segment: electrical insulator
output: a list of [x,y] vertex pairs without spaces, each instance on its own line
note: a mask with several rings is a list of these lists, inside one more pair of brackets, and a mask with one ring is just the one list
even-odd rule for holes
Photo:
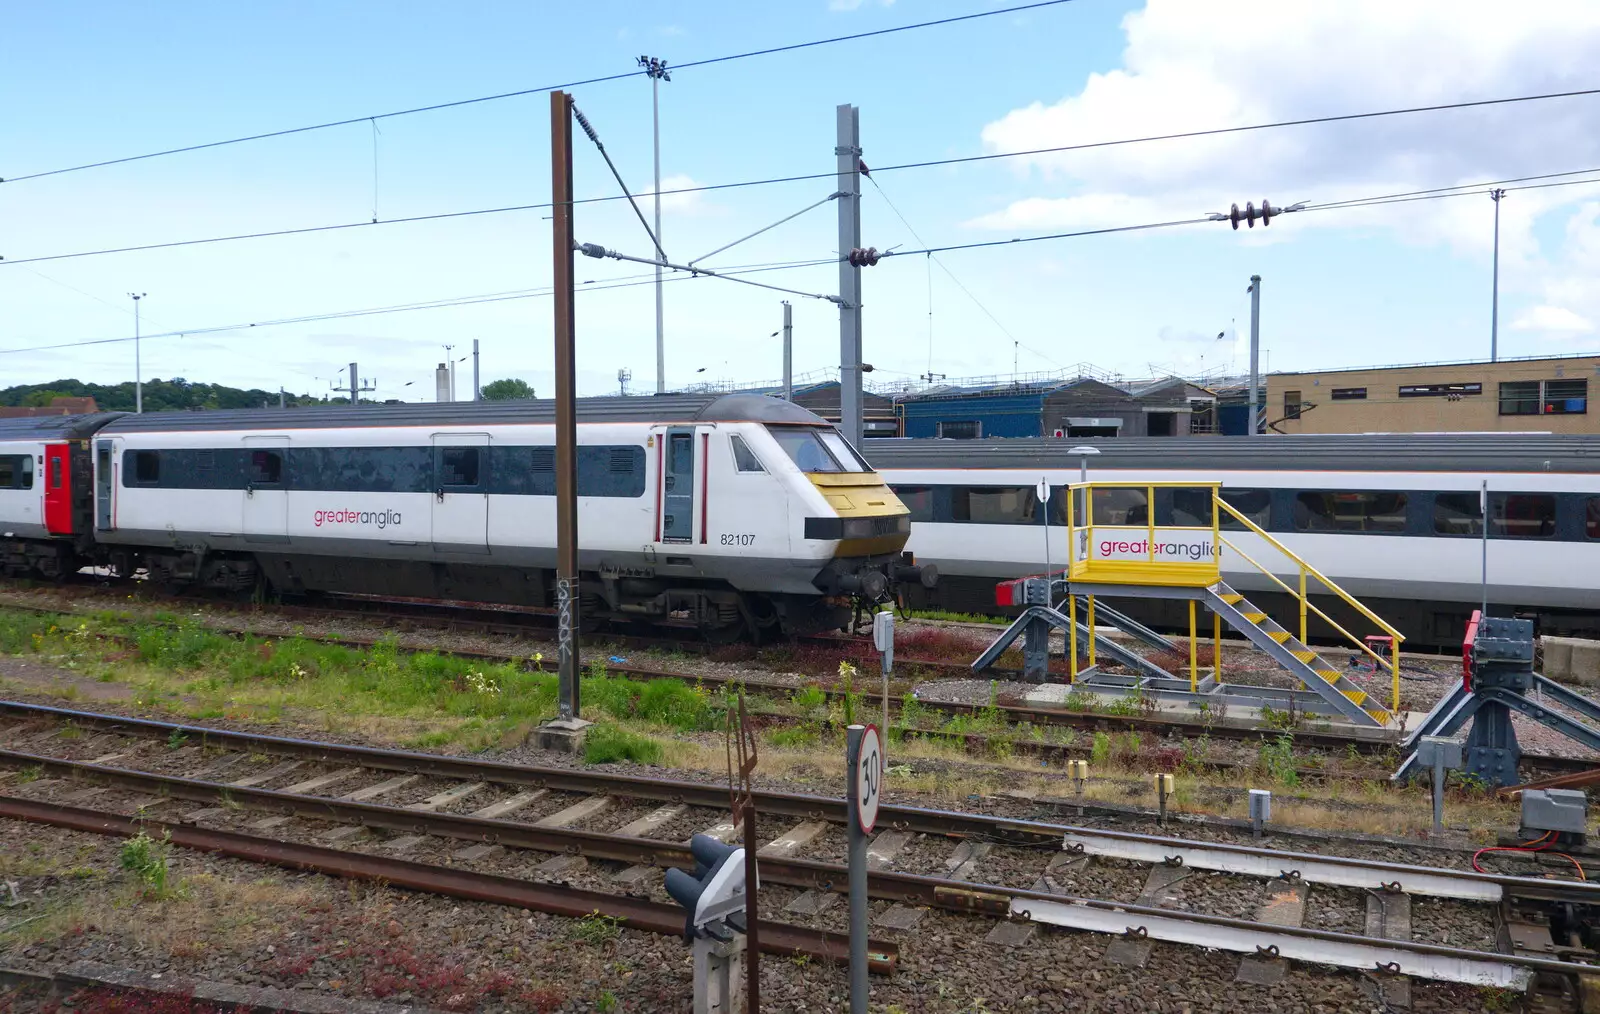
[[1268,226],[1272,217],[1281,212],[1277,209],[1273,209],[1270,205],[1267,199],[1264,199],[1260,211],[1262,222],[1264,227]]
[[875,247],[864,248],[856,248],[850,251],[847,260],[852,266],[863,267],[876,265],[879,261],[881,256]]

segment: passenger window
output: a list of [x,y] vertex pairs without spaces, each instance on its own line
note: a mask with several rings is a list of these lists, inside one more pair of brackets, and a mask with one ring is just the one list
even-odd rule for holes
[[159,482],[160,475],[159,458],[158,452],[152,451],[139,451],[134,454],[135,468],[135,481],[139,483],[155,484]]
[[749,448],[741,436],[734,434],[730,436],[730,443],[738,472],[747,473],[762,473],[766,471],[759,459]]
[[13,456],[0,456],[0,489],[8,489],[15,488],[18,474],[17,463],[19,459]]
[[250,463],[250,484],[255,485],[278,485],[282,479],[282,455],[277,451],[252,451]]
[[1143,526],[1149,523],[1148,507],[1145,490],[1140,488],[1101,487],[1093,489],[1092,519],[1095,526]]
[[933,488],[928,486],[901,486],[893,488],[894,493],[909,510],[911,522],[933,522]]
[[51,457],[48,462],[50,478],[50,488],[59,490],[62,486],[62,460],[58,457]]
[[[1491,536],[1498,538],[1547,538],[1555,535],[1555,497],[1546,494],[1502,493],[1490,492],[1490,506],[1492,519]],[[1480,494],[1475,492],[1438,493],[1435,500],[1434,529],[1437,534],[1481,536],[1483,531]],[[1596,529],[1600,524],[1600,500],[1591,499],[1588,504],[1586,526],[1589,538],[1600,536]]]
[[1590,539],[1600,539],[1600,497],[1591,497],[1586,501],[1585,528],[1586,537]]
[[1339,491],[1304,492],[1297,494],[1294,513],[1295,528],[1307,531],[1332,531],[1374,533],[1401,533],[1405,530],[1407,497],[1406,493],[1385,491]]
[[477,486],[479,482],[479,448],[474,447],[441,448],[440,457],[441,473],[440,486]]
[[1197,527],[1208,528],[1212,525],[1212,491],[1208,488],[1180,488],[1170,488],[1170,503],[1163,503],[1164,498],[1159,491],[1157,497],[1157,524],[1165,526]]
[[[1221,499],[1260,528],[1267,529],[1270,518],[1271,494],[1270,490],[1234,489],[1222,489],[1220,493]],[[1248,530],[1246,526],[1227,511],[1222,511],[1219,527],[1224,530]]]
[[954,521],[988,524],[1030,524],[1034,521],[1037,502],[1033,487],[955,487],[952,492],[952,512]]

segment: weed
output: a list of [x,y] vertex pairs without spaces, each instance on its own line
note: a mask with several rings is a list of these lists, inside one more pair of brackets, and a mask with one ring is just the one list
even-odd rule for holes
[[1121,717],[1136,717],[1140,715],[1139,703],[1134,697],[1126,695],[1119,695],[1115,700],[1105,706],[1105,712],[1110,715]]
[[1263,742],[1258,753],[1258,766],[1267,774],[1284,786],[1291,787],[1299,785],[1299,777],[1295,764],[1293,735],[1286,733],[1273,740]]
[[1288,732],[1298,729],[1302,722],[1302,716],[1291,702],[1290,708],[1283,710],[1275,709],[1266,704],[1261,705],[1260,720],[1263,727]]
[[663,749],[660,742],[650,737],[632,732],[610,723],[600,723],[589,729],[584,742],[584,759],[586,764],[600,764],[621,761],[628,761],[645,764],[660,764],[663,758]]
[[1091,751],[1091,761],[1097,766],[1102,766],[1110,759],[1111,741],[1109,735],[1101,731],[1096,731],[1093,735]]
[[182,729],[174,728],[167,738],[166,743],[167,748],[171,750],[175,750],[183,747],[189,738]]
[[169,883],[168,853],[169,849],[168,836],[158,842],[142,831],[138,835],[125,841],[120,851],[120,863],[123,869],[132,872],[143,886],[143,896],[149,900],[166,900],[181,894],[181,889]]
[[808,684],[794,692],[791,698],[792,703],[803,713],[813,713],[818,711],[826,705],[826,693],[821,687],[814,684]]
[[766,735],[766,740],[771,746],[782,749],[806,749],[816,745],[820,735],[814,726],[801,725],[787,728],[774,729]]
[[593,947],[608,945],[616,941],[620,937],[622,918],[607,916],[596,910],[590,914],[581,918],[569,928],[568,935],[573,939]]
[[617,1009],[619,1003],[615,994],[609,990],[604,990],[595,1002],[595,1010],[601,1014],[609,1014]]
[[23,768],[18,772],[17,779],[19,784],[31,782],[40,778],[42,774],[42,767],[38,765],[35,765]]

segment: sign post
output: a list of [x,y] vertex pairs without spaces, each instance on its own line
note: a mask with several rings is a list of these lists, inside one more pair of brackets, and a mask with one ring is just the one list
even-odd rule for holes
[[1053,589],[1050,576],[1049,517],[1049,506],[1050,489],[1047,477],[1041,477],[1035,489],[1036,496],[1041,506],[1044,524],[1044,559],[1045,567],[1044,571],[1046,598],[1045,605],[1053,607]]
[[873,634],[875,647],[881,653],[882,671],[882,706],[881,745],[885,781],[887,774],[887,740],[890,727],[889,722],[889,687],[893,664],[895,625],[893,612],[881,611],[874,615]]
[[849,883],[850,981],[850,1014],[867,1014],[869,994],[868,977],[868,932],[867,843],[875,824],[882,785],[883,765],[879,732],[874,726],[850,725],[847,731],[847,769],[849,812],[848,878]]

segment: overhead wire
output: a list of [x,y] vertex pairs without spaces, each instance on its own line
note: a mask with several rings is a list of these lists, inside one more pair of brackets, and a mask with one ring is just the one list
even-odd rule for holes
[[[167,156],[357,124],[361,122],[395,118],[645,76],[648,72],[642,69],[574,80],[558,84],[522,89],[295,127],[87,163],[0,179],[0,183],[12,183]],[[808,41],[759,49],[672,65],[672,70],[678,71],[857,40],[1065,4],[1074,0],[1037,0],[1030,3]]]

